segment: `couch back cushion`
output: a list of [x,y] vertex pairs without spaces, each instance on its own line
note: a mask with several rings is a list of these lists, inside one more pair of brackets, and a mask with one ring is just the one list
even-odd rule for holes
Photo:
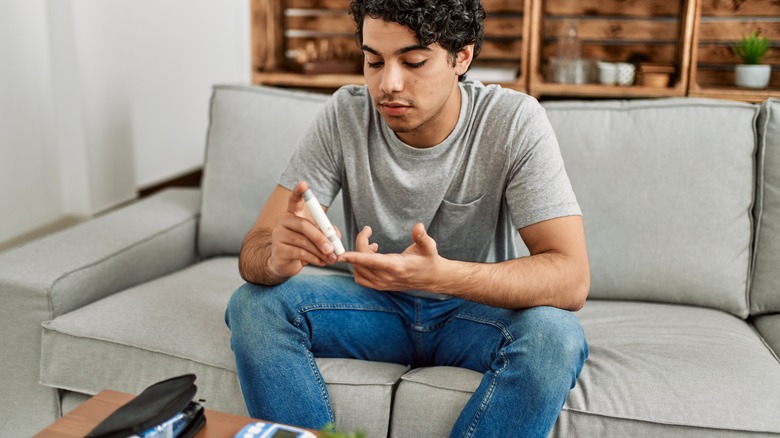
[[748,313],[747,295],[751,254],[755,135],[754,123],[759,107],[745,103],[684,98],[653,100],[585,102],[549,102],[545,107],[559,141],[568,173],[583,212],[592,273],[590,297],[599,299],[640,300],[704,306],[723,310],[745,318]]
[[[220,255],[238,255],[244,237],[256,220],[261,208],[276,185],[279,177],[306,130],[329,97],[325,95],[258,86],[218,85],[213,88],[202,188],[202,202],[198,244],[201,257],[205,258]],[[329,211],[329,215],[344,215],[335,203]],[[333,220],[337,225],[344,220]]]
[[751,313],[755,315],[780,311],[780,270],[777,265],[780,260],[780,99],[768,99],[762,106],[762,110],[757,124],[759,136],[759,142],[755,212],[756,222],[756,247],[754,255],[754,271],[750,298],[751,306]]

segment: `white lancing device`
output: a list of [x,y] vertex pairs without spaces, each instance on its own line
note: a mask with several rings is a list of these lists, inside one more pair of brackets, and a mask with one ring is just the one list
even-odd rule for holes
[[320,203],[310,189],[307,189],[302,195],[306,205],[319,227],[333,245],[335,250],[335,255],[340,255],[344,253],[345,249],[329,219],[323,209]]

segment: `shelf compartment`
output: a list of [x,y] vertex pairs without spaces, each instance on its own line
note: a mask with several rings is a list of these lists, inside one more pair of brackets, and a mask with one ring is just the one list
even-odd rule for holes
[[[780,4],[771,0],[752,0],[748,2],[727,2],[711,0],[700,0],[697,7],[692,55],[693,61],[691,67],[689,95],[694,96],[760,102],[769,97],[780,97],[780,46],[776,46],[780,40]],[[739,88],[734,85],[734,66],[741,62],[730,48],[745,35],[755,31],[769,37],[775,44],[763,60],[773,68],[768,89],[753,89]]]
[[[693,22],[696,1],[658,0],[645,1],[633,0],[614,2],[599,0],[535,0],[533,4],[531,32],[534,36],[530,51],[530,66],[529,91],[533,96],[622,97],[647,97],[684,96],[687,92]],[[566,22],[574,22],[581,45],[581,58],[592,61],[629,62],[635,65],[667,66],[675,71],[670,76],[669,85],[660,87],[639,85],[623,86],[598,84],[597,72],[594,68],[587,83],[579,84],[560,83],[551,79],[550,60],[559,54],[559,40]],[[634,76],[639,77],[639,67]]]

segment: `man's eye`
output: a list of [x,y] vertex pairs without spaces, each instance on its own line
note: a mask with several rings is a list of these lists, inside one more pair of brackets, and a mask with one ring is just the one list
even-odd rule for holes
[[406,64],[409,68],[413,68],[414,69],[422,67],[426,62],[425,59],[424,61],[416,62],[417,63],[407,62]]
[[384,63],[380,61],[376,62],[371,62],[367,61],[367,66],[370,68],[378,68],[382,66],[383,64]]

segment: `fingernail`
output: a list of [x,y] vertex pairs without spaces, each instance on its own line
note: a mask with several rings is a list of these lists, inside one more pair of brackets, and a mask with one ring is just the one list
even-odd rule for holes
[[328,256],[328,261],[331,265],[332,264],[337,262],[337,256],[334,254],[332,254]]
[[322,252],[327,254],[333,252],[334,248],[332,244],[330,243],[325,243],[322,247]]

